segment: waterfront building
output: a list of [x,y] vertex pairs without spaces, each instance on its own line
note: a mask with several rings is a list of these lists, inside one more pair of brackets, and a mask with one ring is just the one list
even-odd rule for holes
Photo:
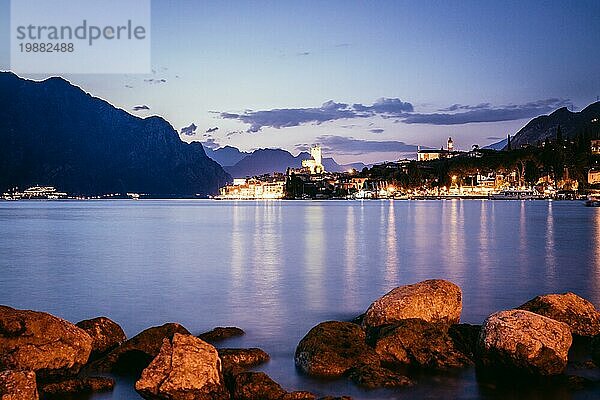
[[443,158],[450,158],[461,154],[462,152],[454,150],[454,145],[453,141],[451,137],[449,137],[447,143],[447,148],[435,149],[418,149],[417,154],[417,161],[428,161]]
[[231,199],[244,200],[267,199],[282,199],[285,195],[285,180],[262,180],[257,178],[247,179],[239,178],[241,179],[235,179],[233,184],[220,188],[220,195],[215,198],[220,199]]
[[590,169],[588,172],[588,184],[592,185],[599,184],[600,184],[600,169]]

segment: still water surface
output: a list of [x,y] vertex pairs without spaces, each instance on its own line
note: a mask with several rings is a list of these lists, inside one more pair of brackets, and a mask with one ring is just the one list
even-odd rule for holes
[[[228,342],[226,346],[262,347],[273,359],[261,368],[288,390],[310,390],[318,394],[346,394],[365,399],[403,398],[521,398],[578,399],[600,397],[599,391],[570,392],[562,388],[491,387],[477,382],[473,368],[454,374],[422,376],[415,387],[394,391],[363,391],[344,381],[326,382],[306,378],[296,372],[293,361],[295,346],[311,327],[325,320],[347,320],[363,312],[372,301],[396,286],[433,278],[449,279],[463,289],[463,322],[480,323],[493,311],[515,307],[541,293],[574,291],[600,307],[600,209],[587,208],[578,202],[516,201],[327,201],[323,202],[125,201],[49,202],[0,202],[0,303],[19,308],[46,311],[74,322],[102,315],[112,318],[131,336],[148,327],[175,320],[196,334],[216,326],[241,326],[248,334]],[[130,381],[120,380],[113,394],[93,395],[92,399],[138,399]]]

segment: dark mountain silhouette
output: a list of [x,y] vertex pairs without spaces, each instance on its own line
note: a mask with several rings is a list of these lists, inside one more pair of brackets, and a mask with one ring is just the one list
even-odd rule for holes
[[185,144],[171,125],[160,117],[139,118],[113,106],[105,101],[94,97],[61,78],[52,78],[39,82],[22,79],[12,73],[0,72],[0,189],[5,190],[17,186],[21,188],[33,185],[51,185],[73,194],[93,195],[111,193],[137,192],[158,196],[188,196],[196,194],[205,195],[213,193],[230,178],[218,164],[207,157],[200,143]]
[[205,146],[205,151],[207,156],[215,161],[224,167],[234,165],[245,157],[251,153],[241,151],[235,147],[229,146],[222,147],[215,150]]
[[[224,166],[225,170],[233,177],[239,177],[254,176],[276,172],[286,172],[288,167],[296,168],[300,168],[302,164],[302,160],[310,159],[310,154],[306,152],[302,152],[295,156],[283,149],[257,149],[232,166]],[[366,166],[361,163],[356,163],[345,165],[340,165],[332,158],[323,158],[322,161],[326,171],[333,172],[340,172],[353,168],[360,170]]]
[[527,144],[536,146],[547,139],[555,139],[558,126],[560,125],[563,137],[566,138],[573,138],[579,130],[591,122],[594,118],[600,118],[600,102],[596,102],[591,104],[579,112],[571,112],[565,107],[559,109],[548,115],[538,117],[533,119],[524,127],[516,133],[514,137],[511,137],[511,145],[514,150]]

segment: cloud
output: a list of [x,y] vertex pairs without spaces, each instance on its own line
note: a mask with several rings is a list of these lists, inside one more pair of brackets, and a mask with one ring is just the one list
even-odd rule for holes
[[159,84],[166,83],[167,81],[167,80],[163,78],[157,79],[159,78],[150,78],[148,79],[144,79],[144,82],[151,84]]
[[493,136],[488,136],[490,137],[486,137],[486,140],[501,140],[505,138]]
[[311,54],[309,51],[303,51],[305,52],[300,52],[296,54],[299,56],[307,56]]
[[132,108],[134,112],[135,111],[150,110],[150,107],[146,105],[137,105]]
[[517,105],[512,104],[494,107],[487,103],[483,103],[475,106],[452,105],[448,109],[454,108],[468,111],[453,113],[439,113],[425,114],[415,113],[406,115],[400,118],[399,122],[410,124],[451,125],[486,122],[496,122],[517,120],[536,117],[540,115],[549,113],[558,108],[569,105],[570,101],[566,99],[553,98]]
[[219,112],[220,118],[236,120],[249,125],[247,132],[254,133],[261,131],[265,127],[279,128],[293,127],[309,123],[320,124],[326,122],[346,119],[365,118],[376,116],[384,118],[393,118],[395,123],[439,125],[457,125],[471,123],[494,122],[509,121],[530,118],[549,113],[558,108],[570,105],[570,101],[565,99],[553,98],[521,104],[513,104],[494,106],[489,103],[482,103],[474,105],[463,105],[457,103],[442,109],[445,112],[433,113],[423,113],[415,112],[413,105],[398,98],[380,98],[371,105],[356,103],[351,105],[330,100],[324,103],[319,107],[309,108],[289,108],[265,110],[246,110],[241,113]]
[[471,105],[454,104],[446,108],[439,109],[438,111],[447,112],[457,111],[462,110],[471,110],[488,109],[492,107],[490,103],[482,103],[473,106]]
[[385,132],[384,131],[384,129],[377,128],[375,129],[370,129],[370,132],[373,133],[377,134]]
[[343,119],[360,118],[364,118],[376,115],[403,115],[404,113],[413,111],[413,107],[411,103],[404,102],[396,98],[381,98],[371,105],[338,103],[330,100],[315,108],[303,108],[260,110],[259,111],[247,110],[243,113],[234,113],[224,112],[220,113],[221,118],[238,120],[251,126],[246,132],[254,133],[258,132],[264,127],[282,128],[298,126],[307,123],[314,123],[319,124],[325,122]]
[[216,131],[220,128],[216,127],[212,127],[214,128],[210,128],[206,130],[206,133],[211,133]]
[[195,135],[196,129],[197,131],[197,127],[193,122],[192,124],[186,127],[181,128],[181,129],[180,133],[184,135],[191,136]]
[[220,147],[220,144],[216,142],[214,138],[210,138],[203,142],[201,142],[203,146],[214,150]]
[[[316,141],[320,144],[324,151],[331,153],[349,155],[357,155],[375,152],[417,152],[417,146],[408,144],[401,141],[376,141],[357,139],[350,137],[331,135],[318,136]],[[305,144],[299,144],[295,146],[297,150],[304,151],[309,149],[311,145]]]

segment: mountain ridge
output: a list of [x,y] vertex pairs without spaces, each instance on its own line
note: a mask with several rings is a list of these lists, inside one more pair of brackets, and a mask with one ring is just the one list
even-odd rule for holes
[[60,77],[52,77],[42,81],[27,80],[9,72],[0,72],[0,144],[0,189],[7,190],[15,186],[50,185],[73,194],[86,195],[98,195],[110,193],[136,192],[159,196],[187,196],[212,194],[230,178],[219,164],[208,158],[200,144],[185,144],[171,125],[159,116],[140,118],[114,106],[105,100],[95,97]]

